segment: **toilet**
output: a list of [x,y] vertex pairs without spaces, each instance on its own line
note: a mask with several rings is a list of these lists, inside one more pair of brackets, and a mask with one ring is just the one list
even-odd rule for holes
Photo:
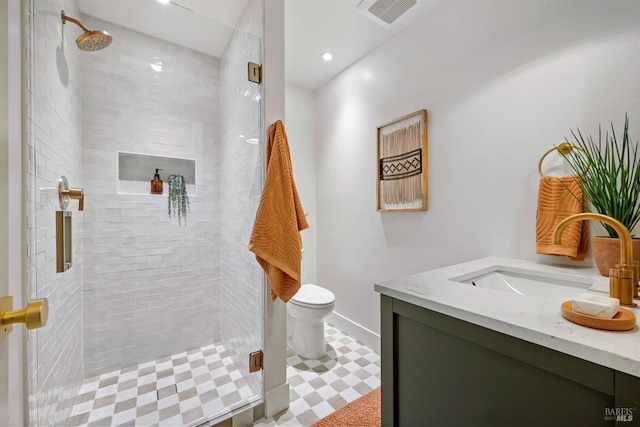
[[335,303],[335,295],[330,291],[314,284],[304,284],[300,289],[287,303],[287,328],[288,342],[290,349],[300,356],[311,359],[318,359],[326,354],[324,335],[324,319],[333,311]]

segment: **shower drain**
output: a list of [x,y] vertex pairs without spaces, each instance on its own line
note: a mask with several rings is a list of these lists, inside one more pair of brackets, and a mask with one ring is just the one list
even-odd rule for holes
[[158,400],[162,399],[177,393],[177,388],[175,384],[163,388],[158,390],[157,392],[158,398]]

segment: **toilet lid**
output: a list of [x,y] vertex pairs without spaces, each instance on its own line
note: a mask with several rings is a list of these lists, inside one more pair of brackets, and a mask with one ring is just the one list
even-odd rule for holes
[[335,302],[335,296],[331,291],[313,284],[308,284],[301,286],[300,290],[291,298],[291,301],[309,305],[326,305]]

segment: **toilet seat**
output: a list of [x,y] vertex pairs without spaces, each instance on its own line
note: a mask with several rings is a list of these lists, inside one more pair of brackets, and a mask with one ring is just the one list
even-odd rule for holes
[[331,306],[335,303],[335,295],[330,291],[317,285],[308,284],[301,286],[300,290],[288,301],[297,306],[313,308],[323,308]]

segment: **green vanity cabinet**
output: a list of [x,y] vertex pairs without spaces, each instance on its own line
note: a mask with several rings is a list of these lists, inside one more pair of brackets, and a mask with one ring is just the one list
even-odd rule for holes
[[430,310],[381,294],[382,378],[382,426],[428,426],[618,426],[640,425],[640,378],[636,377]]

